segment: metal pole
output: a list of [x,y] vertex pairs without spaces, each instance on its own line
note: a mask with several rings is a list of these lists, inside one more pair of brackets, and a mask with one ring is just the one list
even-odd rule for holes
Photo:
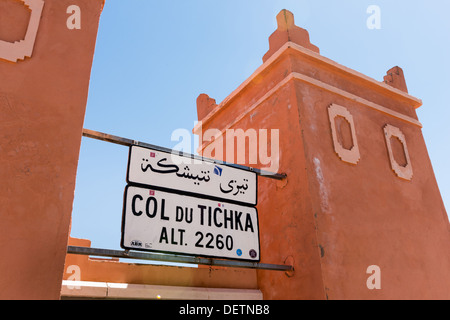
[[150,148],[159,151],[168,152],[174,154],[198,160],[205,161],[228,166],[238,168],[249,171],[252,171],[256,173],[260,176],[278,180],[282,180],[286,178],[286,174],[275,173],[259,169],[236,164],[226,162],[214,159],[206,158],[191,154],[185,153],[171,149],[150,144],[134,140],[116,136],[100,132],[87,129],[83,129],[83,136],[94,139],[98,140],[112,143],[125,146],[130,146],[134,145],[139,146],[146,148]]
[[106,257],[134,259],[153,261],[159,261],[176,263],[195,264],[214,266],[257,269],[277,271],[292,271],[294,270],[293,266],[287,265],[281,265],[260,263],[243,261],[223,260],[187,256],[159,254],[155,254],[143,252],[129,251],[125,251],[106,249],[92,248],[86,247],[68,246],[67,253],[72,254],[88,255]]

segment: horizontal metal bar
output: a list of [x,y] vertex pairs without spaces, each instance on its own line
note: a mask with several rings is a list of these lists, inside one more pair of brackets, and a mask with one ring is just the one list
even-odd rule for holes
[[167,152],[181,156],[187,157],[192,159],[210,162],[215,164],[219,164],[254,172],[259,175],[265,177],[278,180],[286,179],[286,174],[275,173],[259,169],[241,165],[237,164],[230,163],[223,161],[199,156],[159,146],[154,145],[147,143],[125,138],[112,135],[100,132],[87,129],[83,129],[83,136],[94,139],[98,140],[117,144],[125,146],[133,146],[131,145],[140,146],[146,148],[150,148],[158,151]]
[[224,260],[196,257],[176,255],[160,254],[154,254],[145,252],[127,251],[93,248],[88,247],[68,246],[67,253],[72,254],[88,255],[104,257],[124,258],[131,259],[177,263],[192,264],[214,266],[238,268],[245,268],[266,270],[279,271],[294,271],[293,266],[287,265],[281,265],[261,263],[242,261]]

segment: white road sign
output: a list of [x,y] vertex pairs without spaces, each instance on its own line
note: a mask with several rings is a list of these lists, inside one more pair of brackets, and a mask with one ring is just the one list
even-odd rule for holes
[[121,246],[125,249],[139,250],[220,258],[244,260],[256,262],[260,260],[259,233],[257,209],[253,207],[239,205],[222,201],[216,201],[134,186],[127,186],[125,191],[122,227],[122,235]]
[[188,193],[205,197],[228,200],[239,203],[252,205],[256,205],[257,201],[257,176],[255,172],[245,170],[228,166],[215,164],[211,162],[197,160],[173,154],[169,152],[164,152],[136,146],[132,146],[130,150],[127,177],[127,182],[131,184],[136,184],[149,186],[165,190],[176,190],[184,193]]

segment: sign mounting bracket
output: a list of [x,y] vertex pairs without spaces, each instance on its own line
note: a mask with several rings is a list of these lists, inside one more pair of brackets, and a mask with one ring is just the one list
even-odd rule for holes
[[225,260],[178,255],[156,254],[144,252],[138,252],[127,250],[117,250],[93,248],[88,247],[68,246],[67,253],[69,254],[90,255],[95,256],[143,260],[190,264],[199,265],[204,265],[221,267],[244,268],[277,271],[286,271],[284,272],[294,271],[294,267],[290,265],[283,265],[262,263],[243,261],[229,260]]
[[175,154],[193,159],[205,161],[228,166],[238,168],[249,171],[255,172],[259,176],[277,180],[281,180],[286,179],[287,175],[283,173],[276,173],[241,165],[238,164],[228,163],[227,162],[203,157],[178,151],[163,147],[154,145],[147,143],[108,134],[92,130],[87,129],[83,129],[83,136],[94,139],[107,142],[129,147],[135,145],[133,146],[137,146],[154,149],[160,151],[167,152]]

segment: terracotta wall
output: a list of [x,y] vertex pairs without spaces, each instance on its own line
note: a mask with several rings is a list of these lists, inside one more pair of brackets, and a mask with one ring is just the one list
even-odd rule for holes
[[[198,113],[203,125],[193,130],[200,134],[211,128],[226,132],[227,128],[279,130],[278,171],[289,175],[283,182],[260,177],[258,198],[262,263],[294,264],[295,272],[251,271],[240,272],[228,283],[223,278],[235,271],[201,269],[182,271],[164,267],[138,267],[110,261],[92,261],[80,256],[67,256],[67,263],[83,266],[84,280],[138,283],[159,283],[184,285],[234,287],[250,274],[243,287],[255,289],[255,278],[266,299],[420,299],[427,298],[450,299],[450,270],[449,223],[439,192],[415,110],[422,102],[408,94],[402,70],[396,67],[388,71],[384,81],[376,81],[321,56],[317,47],[310,43],[307,31],[296,27],[291,12],[283,11],[277,16],[278,28],[270,38],[270,47],[263,64],[255,73],[219,105],[205,94],[198,98]],[[67,278],[64,267],[79,150],[91,68],[99,19],[103,5],[103,0],[46,0],[39,18],[28,11],[20,13],[22,2],[34,8],[42,0],[2,1],[0,26],[18,26],[0,29],[0,39],[12,44],[16,38],[34,36],[27,32],[27,18],[38,23],[31,53],[24,47],[25,56],[14,62],[16,47],[0,42],[0,190],[0,251],[0,299],[58,299],[63,275]],[[67,29],[68,5],[77,5],[83,13],[81,29]],[[367,268],[372,265],[380,266],[381,289],[367,288]],[[219,148],[219,140],[212,143],[201,141],[200,149],[208,154],[212,146]],[[341,107],[345,114],[329,120],[332,105]],[[397,132],[397,136],[385,142],[387,132]],[[178,281],[162,281],[173,272]],[[246,164],[262,168],[266,167],[260,162]],[[158,270],[161,279],[152,277],[153,270]],[[222,153],[229,142],[225,140]]]
[[[279,264],[292,263],[296,269],[292,275],[258,270],[258,284],[266,299],[450,299],[450,246],[449,223],[432,168],[415,109],[421,106],[422,102],[408,94],[402,70],[397,67],[388,71],[384,81],[377,81],[321,56],[318,48],[309,43],[307,31],[295,26],[292,14],[283,10],[278,16],[278,29],[270,38],[270,50],[264,57],[264,64],[225,100],[218,104],[204,93],[197,101],[199,120],[204,120],[193,131],[202,135],[209,129],[217,129],[223,133],[212,142],[201,140],[199,150],[206,156],[215,156],[209,152],[225,140],[226,129],[279,129],[279,171],[287,174],[287,180],[277,181],[263,177],[259,179],[258,207],[260,224],[262,262]],[[380,268],[381,289],[370,289],[366,282],[372,274],[366,272],[374,264]],[[392,127],[402,133],[386,142],[384,129]],[[330,120],[331,105],[342,106],[332,110],[345,110],[344,116],[339,115]],[[397,171],[407,172],[405,177],[394,172],[389,153],[390,145]],[[265,167],[262,163],[252,164],[247,162],[248,166]],[[332,130],[333,125],[336,133],[334,142]]]
[[[24,1],[5,1],[0,4],[1,26],[10,26],[0,32],[0,39],[11,44],[22,39],[33,49],[31,54],[15,61],[10,58],[25,49],[0,42],[0,182],[0,251],[2,255],[0,262],[0,299],[59,299],[74,192],[76,172],[92,62],[99,20],[104,0],[28,0]],[[81,10],[81,29],[68,29],[67,20],[71,15],[66,12],[69,5],[77,5]],[[27,28],[33,28],[37,25],[35,41],[32,33],[26,33]],[[38,9],[43,2],[42,14],[37,15]],[[25,5],[33,9],[32,13]]]

